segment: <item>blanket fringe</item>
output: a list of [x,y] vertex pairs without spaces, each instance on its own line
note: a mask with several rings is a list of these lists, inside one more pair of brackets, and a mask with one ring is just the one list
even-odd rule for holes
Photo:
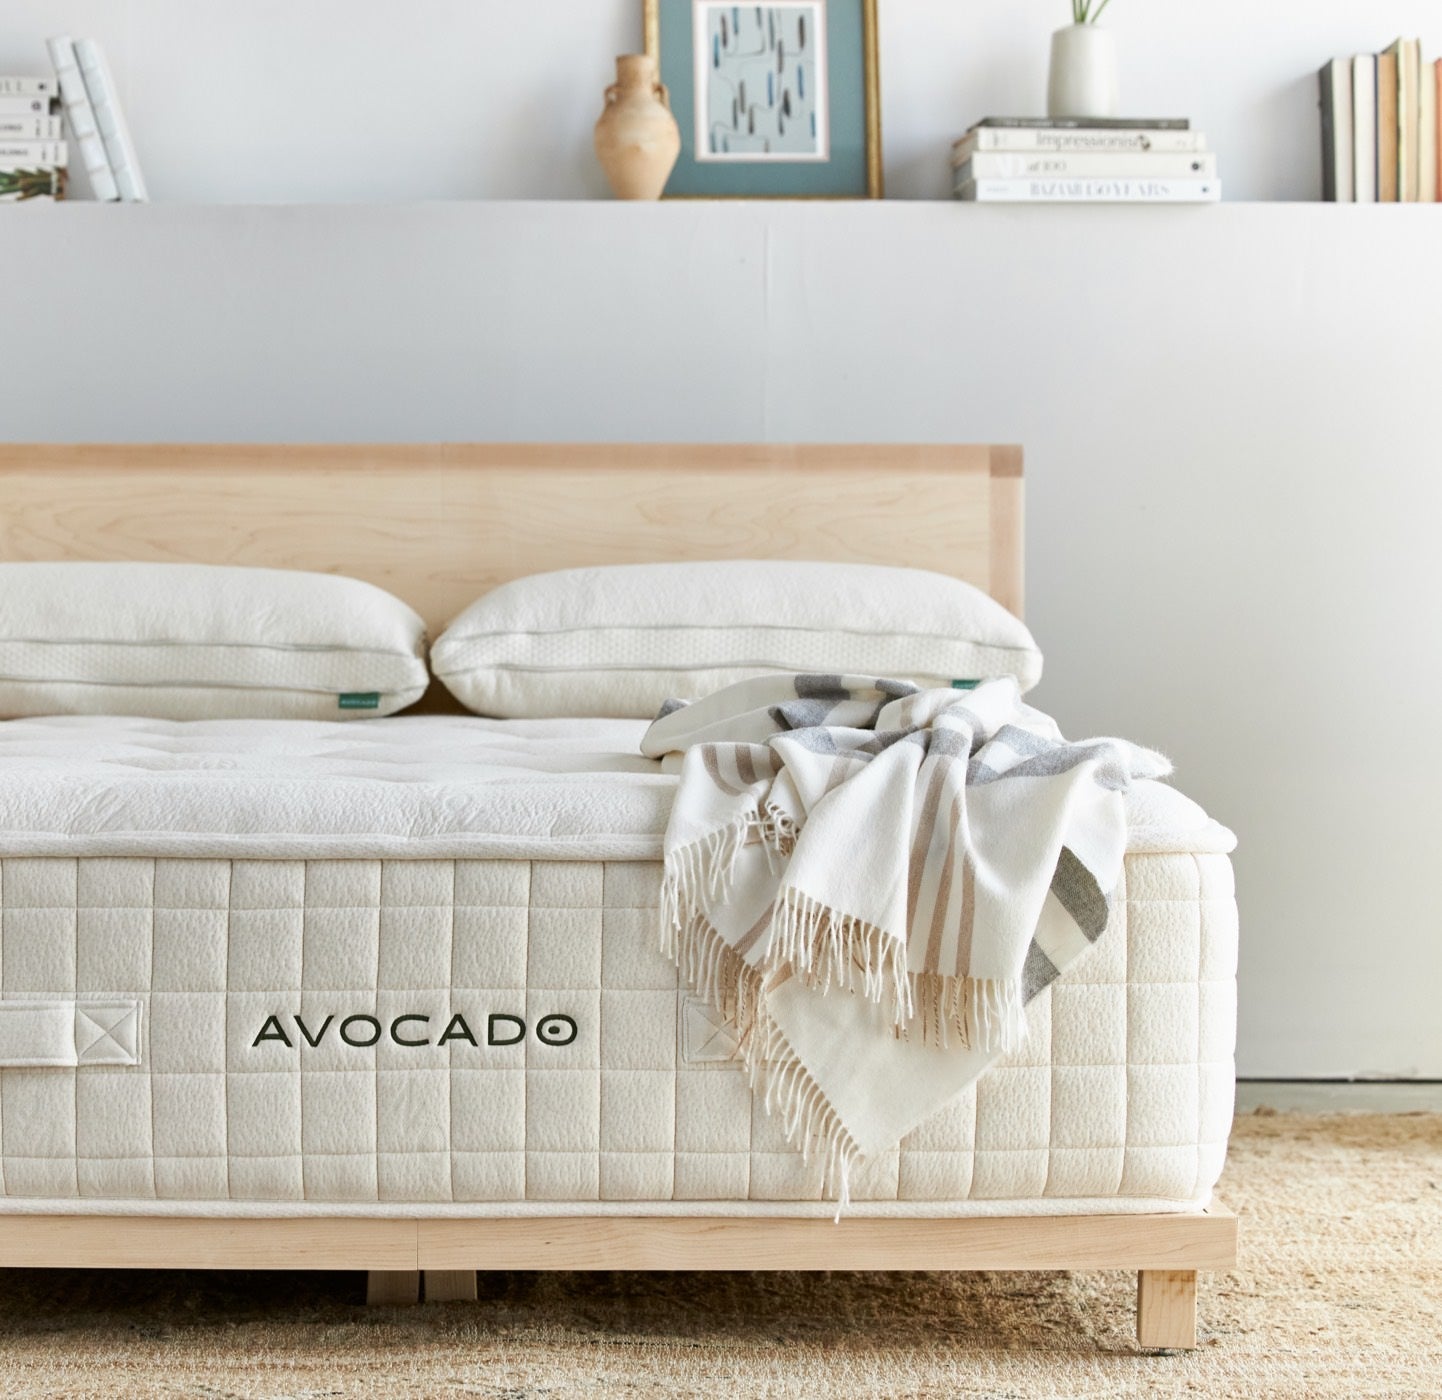
[[668,924],[679,967],[696,992],[738,1029],[738,1054],[752,1090],[763,1103],[768,1114],[780,1117],[786,1141],[801,1150],[804,1161],[820,1159],[823,1191],[837,1201],[836,1220],[850,1203],[850,1175],[860,1155],[859,1147],[766,1008],[763,973],[745,963],[701,914],[696,912],[681,929]]
[[[1025,1036],[1024,999],[1019,981],[909,972],[907,946],[870,922],[836,911],[795,888],[787,888],[773,906],[765,958],[773,966],[786,964],[808,987],[825,992],[835,988],[864,995],[872,1003],[888,1006],[897,1035],[919,1034],[923,1043],[1011,1052],[1020,1046]],[[668,853],[661,895],[662,952],[678,964],[693,987],[747,1031],[738,1011],[754,997],[752,968],[718,936],[715,948],[695,934],[698,927],[709,927],[700,912],[704,901],[721,902],[741,850],[752,842],[763,845],[770,859],[779,859],[795,833],[784,813],[754,812]]]
[[859,973],[863,995],[874,1004],[891,1003],[893,1025],[904,1029],[914,1017],[914,1005],[905,944],[869,922],[837,912],[795,888],[787,888],[775,905],[770,930],[770,958],[789,964],[808,986],[824,990],[835,987],[854,992]]
[[1009,1053],[1019,1048],[1025,1039],[1025,1008],[1022,988],[1017,980],[948,976],[926,972],[912,975],[913,996],[924,1042],[948,1047],[954,1035],[960,1046]]

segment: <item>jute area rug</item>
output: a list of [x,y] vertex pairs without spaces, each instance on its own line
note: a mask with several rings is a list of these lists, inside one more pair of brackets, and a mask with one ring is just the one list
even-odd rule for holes
[[1236,1272],[1203,1279],[1200,1348],[1192,1354],[1139,1354],[1133,1336],[1133,1275],[1118,1274],[481,1275],[481,1301],[398,1310],[363,1308],[360,1275],[0,1271],[0,1393],[7,1396],[288,1397],[476,1396],[499,1400],[581,1396],[846,1397],[1068,1396],[1355,1397],[1442,1396],[1442,1115],[1275,1116],[1264,1112],[1239,1119],[1221,1195],[1242,1217],[1242,1263]]

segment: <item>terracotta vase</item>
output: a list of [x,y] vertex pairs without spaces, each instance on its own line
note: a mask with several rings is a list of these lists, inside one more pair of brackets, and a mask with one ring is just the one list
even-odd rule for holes
[[606,89],[606,106],[594,129],[596,154],[617,199],[658,200],[679,155],[681,142],[678,126],[670,111],[668,90],[659,82],[656,61],[645,55],[617,56],[617,82]]

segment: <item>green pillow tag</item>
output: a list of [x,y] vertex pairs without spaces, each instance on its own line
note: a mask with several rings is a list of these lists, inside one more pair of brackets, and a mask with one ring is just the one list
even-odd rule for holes
[[338,707],[343,710],[373,710],[378,709],[380,701],[380,692],[350,692],[338,694]]
[[968,691],[976,689],[981,682],[978,680],[974,680],[955,679],[951,681],[951,688],[958,690]]

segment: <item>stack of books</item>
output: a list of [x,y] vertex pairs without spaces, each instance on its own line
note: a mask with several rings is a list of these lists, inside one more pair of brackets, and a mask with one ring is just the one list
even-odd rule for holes
[[1188,119],[992,118],[978,122],[952,146],[954,194],[957,199],[982,202],[1077,202],[1210,203],[1222,197],[1215,156],[1207,152],[1204,134],[1191,129]]
[[64,197],[67,181],[68,151],[63,135],[56,81],[53,77],[0,76],[0,203],[34,199],[57,200]]
[[1333,60],[1320,71],[1321,93],[1324,199],[1331,202],[1438,202],[1442,191],[1442,61],[1423,62],[1420,41],[1400,39],[1383,52]]

